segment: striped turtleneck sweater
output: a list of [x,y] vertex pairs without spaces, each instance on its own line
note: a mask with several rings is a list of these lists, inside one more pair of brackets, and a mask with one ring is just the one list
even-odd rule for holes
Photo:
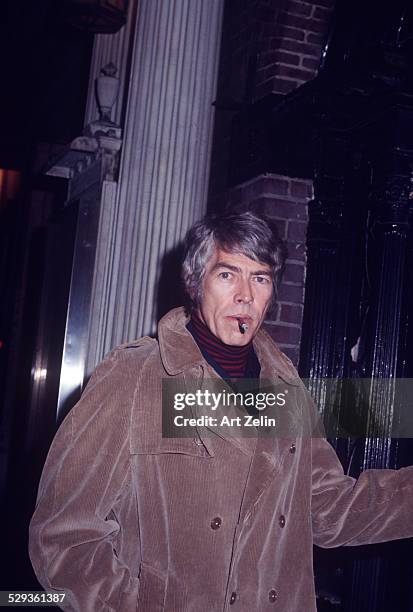
[[232,346],[224,343],[212,333],[209,329],[202,321],[196,312],[193,312],[187,327],[188,331],[192,334],[201,352],[206,360],[223,379],[246,378],[258,378],[260,371],[260,365],[251,342],[244,346]]

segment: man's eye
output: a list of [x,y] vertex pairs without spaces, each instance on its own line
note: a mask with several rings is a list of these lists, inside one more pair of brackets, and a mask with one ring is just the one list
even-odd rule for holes
[[225,280],[230,279],[232,273],[225,271],[220,273],[219,272],[219,277]]
[[270,282],[268,278],[263,276],[259,276],[255,277],[255,279],[258,284],[266,284]]

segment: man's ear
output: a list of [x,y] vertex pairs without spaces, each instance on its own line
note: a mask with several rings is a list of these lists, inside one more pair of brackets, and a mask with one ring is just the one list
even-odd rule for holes
[[191,289],[185,292],[185,298],[186,296],[185,305],[184,303],[186,313],[190,316],[192,312],[196,310],[198,306],[198,301],[195,288],[191,288]]

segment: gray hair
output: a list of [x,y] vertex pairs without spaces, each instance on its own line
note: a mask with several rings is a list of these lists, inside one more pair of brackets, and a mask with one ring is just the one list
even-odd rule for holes
[[286,248],[283,242],[279,237],[277,229],[273,221],[266,217],[249,211],[238,213],[233,211],[217,215],[206,216],[189,230],[186,239],[185,251],[182,269],[182,277],[185,289],[190,298],[192,307],[199,305],[202,294],[202,283],[208,261],[211,257],[215,247],[230,253],[238,253],[270,266],[272,274],[273,290],[272,307],[275,303],[277,288],[284,267],[286,256]]

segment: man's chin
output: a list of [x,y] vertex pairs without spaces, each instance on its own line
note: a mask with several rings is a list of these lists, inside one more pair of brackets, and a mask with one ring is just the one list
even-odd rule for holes
[[250,333],[242,334],[239,332],[235,333],[225,334],[225,337],[220,338],[222,342],[230,346],[244,346],[251,341],[252,337]]

